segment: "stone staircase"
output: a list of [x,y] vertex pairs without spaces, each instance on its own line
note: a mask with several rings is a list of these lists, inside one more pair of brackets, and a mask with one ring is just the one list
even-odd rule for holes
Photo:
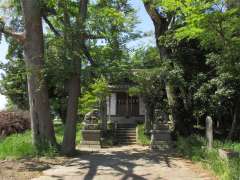
[[118,144],[123,145],[129,145],[136,144],[136,125],[134,124],[118,124],[117,127],[116,135]]

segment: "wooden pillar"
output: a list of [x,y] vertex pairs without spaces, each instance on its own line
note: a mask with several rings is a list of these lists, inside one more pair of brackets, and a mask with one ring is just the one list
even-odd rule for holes
[[207,145],[208,149],[212,149],[213,145],[213,130],[212,123],[213,125],[212,118],[209,116],[207,116],[206,119],[206,131]]
[[108,116],[108,120],[110,123],[111,119],[111,95],[110,93],[108,100],[108,110],[109,108]]

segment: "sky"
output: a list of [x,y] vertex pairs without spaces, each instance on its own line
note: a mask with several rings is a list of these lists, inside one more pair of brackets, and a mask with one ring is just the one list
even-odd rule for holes
[[[142,4],[141,0],[131,0],[130,2],[133,7],[137,10],[137,15],[138,19],[140,22],[141,23],[137,24],[136,29],[137,31],[148,32],[152,32],[154,31],[154,27],[151,20],[148,15],[144,8],[143,4]],[[133,42],[130,42],[129,45],[131,47],[138,47],[148,45],[148,44],[151,45],[155,43],[154,37],[146,37]],[[3,37],[3,39],[0,43],[0,60],[1,62],[5,62],[6,61],[5,58],[7,51],[7,49],[8,47],[6,42]],[[4,109],[6,105],[6,98],[2,95],[0,93],[0,110]],[[0,71],[1,73],[3,72],[1,71]]]

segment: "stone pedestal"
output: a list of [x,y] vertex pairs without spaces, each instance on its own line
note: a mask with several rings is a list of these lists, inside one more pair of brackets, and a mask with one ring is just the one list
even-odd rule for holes
[[99,123],[100,121],[100,114],[98,109],[95,109],[90,112],[86,114],[84,120],[83,125],[82,136],[82,140],[80,146],[84,148],[97,149],[101,148],[101,132],[100,128],[101,124]]
[[82,138],[81,147],[88,148],[101,148],[101,141],[100,143],[101,137],[101,131],[99,130],[82,130]]
[[152,150],[160,150],[162,151],[170,149],[171,145],[171,138],[170,131],[168,125],[169,124],[159,124],[157,128],[156,126],[155,129],[151,131],[151,144],[150,146]]

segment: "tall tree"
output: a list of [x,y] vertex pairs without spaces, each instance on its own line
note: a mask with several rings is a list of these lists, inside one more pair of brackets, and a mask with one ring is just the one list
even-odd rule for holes
[[[85,38],[82,33],[85,32],[85,23],[87,14],[88,0],[80,0],[79,3],[79,14],[77,17],[77,22],[76,20],[77,26],[75,27],[79,28],[77,32],[77,35],[79,35],[79,40],[75,41],[73,49],[73,54],[75,54],[72,61],[73,67],[73,72],[69,82],[69,94],[68,99],[67,114],[65,127],[64,132],[64,137],[62,146],[62,150],[64,154],[69,154],[73,153],[75,149],[76,129],[76,124],[78,108],[78,101],[80,94],[80,75],[81,63],[80,58],[78,55],[78,51],[81,51],[81,46],[82,48],[85,44]],[[66,19],[67,13],[67,12],[64,12],[65,16]]]
[[[158,48],[161,61],[166,63],[170,71],[178,67],[174,61],[172,56],[172,52],[171,46],[169,46],[167,42],[169,37],[172,31],[174,31],[179,21],[177,16],[176,9],[172,9],[165,6],[172,2],[167,2],[152,0],[144,0],[144,6],[154,25],[155,29],[155,36],[157,48]],[[188,128],[184,122],[183,114],[181,111],[181,107],[182,101],[179,97],[179,88],[174,81],[167,77],[165,80],[165,88],[169,106],[171,111],[170,118],[173,122],[175,126],[175,130],[179,131],[182,135],[190,133],[191,127]],[[191,123],[191,119],[188,123],[189,124]]]
[[32,130],[33,137],[33,141],[34,145],[38,148],[44,148],[50,145],[56,145],[56,141],[54,131],[53,124],[50,118],[49,103],[47,86],[46,82],[44,78],[44,47],[43,34],[41,14],[41,8],[39,0],[22,0],[21,3],[24,22],[25,32],[23,33],[19,33],[13,32],[2,23],[1,28],[1,32],[13,37],[18,41],[23,44],[24,50],[24,54],[27,71],[28,91]]

